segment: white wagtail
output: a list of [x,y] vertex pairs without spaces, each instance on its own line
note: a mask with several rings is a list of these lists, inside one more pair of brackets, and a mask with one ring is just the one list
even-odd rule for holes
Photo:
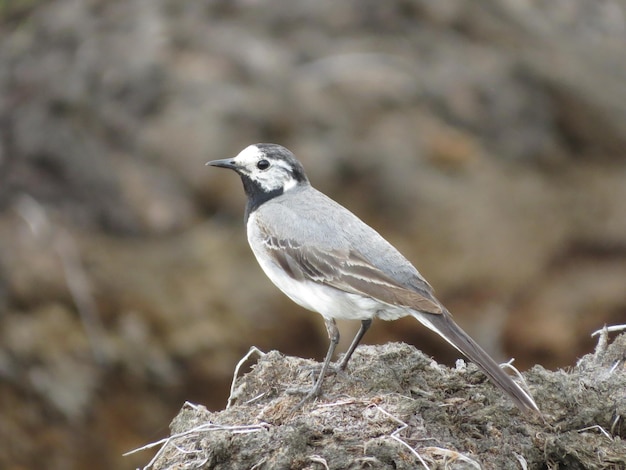
[[272,282],[296,303],[323,316],[330,339],[329,348],[315,384],[301,403],[320,394],[322,383],[339,340],[339,332],[335,322],[336,318],[361,320],[361,327],[339,365],[339,370],[344,370],[352,354],[374,319],[393,320],[410,315],[438,334],[472,361],[525,412],[539,412],[533,398],[513,381],[480,346],[454,322],[451,315],[435,297],[432,288],[412,264],[378,233],[345,208],[311,186],[301,164],[288,149],[276,144],[249,145],[234,158],[211,161],[206,164],[235,170],[241,178],[247,198],[245,217],[249,244],[260,266]]

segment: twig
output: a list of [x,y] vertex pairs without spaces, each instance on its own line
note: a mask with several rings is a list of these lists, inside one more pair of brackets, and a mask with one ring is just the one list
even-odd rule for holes
[[522,469],[523,470],[528,470],[528,464],[526,460],[522,455],[515,452],[513,452],[513,454],[516,458]]
[[611,425],[610,433],[613,435],[615,434],[615,430],[618,423],[622,417],[621,415],[617,414]]
[[324,468],[326,470],[330,470],[328,464],[326,460],[320,456],[316,455],[314,455],[309,457],[309,460],[315,463],[317,463],[321,464]]
[[456,451],[448,449],[437,447],[428,447],[423,450],[436,454],[440,455],[444,457],[448,457],[454,460],[458,460],[463,461],[469,464],[478,470],[482,469],[481,465],[476,461]]
[[594,331],[591,335],[591,337],[598,336],[598,342],[594,351],[594,358],[597,363],[607,349],[608,343],[608,336],[609,332],[614,332],[619,331],[626,330],[626,325],[622,324],[620,325],[605,326],[598,330]]
[[[525,379],[521,373],[517,368],[513,366],[514,359],[513,358],[499,366],[504,369],[507,368],[512,370],[521,383],[521,388],[526,394],[529,399],[534,403],[534,399],[531,394],[527,383]],[[534,407],[537,407],[536,403]]]
[[398,434],[409,426],[408,424],[402,421],[398,418],[392,415],[388,412],[376,404],[372,404],[370,407],[374,407],[383,414],[401,426],[390,434],[390,437],[408,449],[418,460],[427,470],[430,470],[430,468],[426,463],[419,453],[408,444],[408,443],[398,436]]
[[157,460],[163,453],[169,444],[173,445],[180,453],[190,453],[176,444],[176,440],[190,435],[218,431],[226,431],[235,434],[244,434],[256,432],[269,429],[270,425],[266,423],[262,423],[255,425],[223,425],[211,423],[205,423],[191,429],[143,446],[124,453],[123,456],[126,456],[161,445],[159,450],[142,470],[147,470],[151,468]]
[[256,347],[252,346],[246,354],[238,363],[235,368],[231,385],[229,397],[227,402],[226,409],[230,408],[236,398],[236,392],[235,387],[236,381],[239,376],[239,372],[242,365],[254,354],[258,354],[261,358],[266,354],[260,350]]
[[618,368],[622,361],[623,360],[617,360],[614,364],[609,371],[609,374],[612,374]]
[[244,404],[250,404],[258,400],[267,394],[267,392],[262,392],[256,396],[244,402]]
[[612,441],[614,440],[613,438],[602,426],[598,425],[595,425],[587,427],[578,430],[577,432],[580,433],[590,430],[597,430],[601,432],[607,438]]
[[504,369],[509,369],[513,371],[516,376],[522,383],[527,390],[528,386],[521,372],[514,366],[513,367],[514,358],[513,358],[508,361],[504,363],[500,364],[500,367]]
[[597,336],[606,331],[607,332],[613,332],[626,330],[626,324],[620,324],[622,325],[618,325],[606,326],[601,329],[594,331],[591,335],[591,337]]

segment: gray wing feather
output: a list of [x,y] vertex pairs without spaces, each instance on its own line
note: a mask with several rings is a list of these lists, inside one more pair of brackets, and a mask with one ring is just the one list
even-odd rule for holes
[[[297,280],[308,280],[330,286],[343,291],[371,297],[392,305],[398,305],[433,314],[442,314],[442,308],[432,294],[432,289],[415,268],[392,246],[375,231],[350,212],[314,189],[309,187],[306,191],[290,195],[289,206],[280,198],[276,198],[260,208],[256,218],[263,242],[269,253],[288,275]],[[288,207],[298,208],[297,214]],[[289,228],[289,235],[285,233],[284,227]]]

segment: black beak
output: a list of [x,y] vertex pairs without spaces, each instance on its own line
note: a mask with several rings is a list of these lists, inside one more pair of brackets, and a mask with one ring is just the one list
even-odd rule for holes
[[230,159],[225,159],[210,161],[206,163],[206,165],[211,166],[220,167],[230,169],[237,171],[240,167],[235,163],[234,159],[228,158]]

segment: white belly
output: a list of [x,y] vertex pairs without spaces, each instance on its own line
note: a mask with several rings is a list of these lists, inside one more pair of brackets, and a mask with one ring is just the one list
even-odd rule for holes
[[278,266],[263,262],[257,256],[257,260],[268,277],[281,291],[297,304],[309,310],[317,312],[327,318],[337,318],[361,320],[375,317],[379,311],[384,308],[381,303],[373,299],[350,293],[344,292],[328,286],[310,281],[296,281],[285,274]]

